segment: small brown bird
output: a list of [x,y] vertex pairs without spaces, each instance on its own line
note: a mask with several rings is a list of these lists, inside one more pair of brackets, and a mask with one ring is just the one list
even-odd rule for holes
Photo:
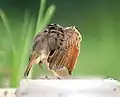
[[42,67],[42,64],[46,64],[46,65],[50,71],[52,71],[55,75],[55,76],[59,78],[63,78],[71,76],[73,70],[75,66],[75,64],[77,60],[80,50],[80,43],[82,39],[80,32],[74,27],[76,26],[67,27],[63,27],[57,24],[51,24],[46,26],[43,32],[38,33],[35,38],[33,44],[31,52],[29,59],[29,64],[28,64],[26,69],[24,73],[24,76],[28,76],[30,70],[33,65],[34,64],[38,64],[39,62],[39,66]]

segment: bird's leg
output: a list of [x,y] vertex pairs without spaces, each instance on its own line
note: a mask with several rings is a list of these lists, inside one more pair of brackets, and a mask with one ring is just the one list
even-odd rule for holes
[[57,76],[56,75],[57,79],[59,79],[60,81],[61,78]]
[[[39,66],[43,72],[42,61],[39,61]],[[45,79],[49,79],[48,76],[45,76]]]

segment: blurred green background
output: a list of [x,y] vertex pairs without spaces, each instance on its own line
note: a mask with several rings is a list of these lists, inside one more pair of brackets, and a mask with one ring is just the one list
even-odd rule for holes
[[[23,75],[24,69],[28,61],[28,57],[31,45],[31,42],[35,34],[41,30],[46,24],[51,23],[57,23],[61,25],[66,26],[75,25],[81,32],[83,39],[81,45],[81,52],[75,69],[73,73],[74,76],[102,76],[114,78],[120,80],[120,42],[119,44],[120,38],[120,1],[116,0],[60,0],[46,0],[42,0],[42,5],[40,0],[0,0],[0,15],[1,13],[0,22],[0,87],[10,86],[11,87],[16,87]],[[45,69],[43,72],[37,65],[34,66],[33,77],[44,74],[49,74],[49,72]],[[39,7],[41,11],[39,12]]]

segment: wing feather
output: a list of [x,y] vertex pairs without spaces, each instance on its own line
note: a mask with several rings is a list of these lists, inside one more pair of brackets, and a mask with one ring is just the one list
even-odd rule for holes
[[[80,43],[79,45],[80,42],[78,34],[78,32],[72,28],[68,28],[70,29],[66,29],[64,32],[64,38],[61,44],[62,44],[64,45],[59,45],[60,47],[59,49],[55,50],[54,54],[50,57],[49,63],[49,67],[50,66],[53,71],[54,69],[54,71],[63,69],[65,67],[68,69],[70,76],[75,66],[77,58],[79,54],[79,47]],[[61,40],[59,38],[58,37],[57,41]],[[56,46],[58,46],[57,44]]]
[[50,57],[49,58],[49,67],[52,71],[53,67],[55,67],[55,63],[58,57],[59,53],[58,51],[54,51],[53,55]]
[[67,67],[70,74],[71,74],[71,73],[73,70],[75,66],[76,61],[79,53],[79,49],[75,46],[71,47],[69,51],[67,52],[71,55],[69,56],[68,57],[69,62],[66,67]]

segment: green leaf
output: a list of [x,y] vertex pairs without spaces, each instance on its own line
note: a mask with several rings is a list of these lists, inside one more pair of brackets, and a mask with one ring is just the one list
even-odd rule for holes
[[35,34],[39,32],[40,30],[42,19],[45,9],[46,0],[41,0],[40,5],[40,9],[39,9],[37,22]]
[[55,6],[53,5],[51,5],[47,10],[44,17],[42,22],[42,26],[40,30],[39,28],[40,32],[42,29],[43,28],[48,24],[53,16],[55,10]]

